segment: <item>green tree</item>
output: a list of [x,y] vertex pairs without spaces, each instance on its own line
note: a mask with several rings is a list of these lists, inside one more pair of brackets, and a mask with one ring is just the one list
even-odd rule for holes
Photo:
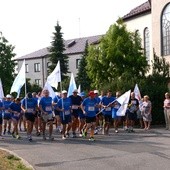
[[121,20],[118,20],[116,24],[110,26],[110,27],[105,36],[101,39],[101,42],[98,47],[94,46],[90,47],[89,52],[87,59],[87,68],[89,77],[95,81],[93,82],[96,87],[103,87],[104,84],[112,84],[115,80],[117,78],[121,79],[125,73],[130,75],[134,77],[141,77],[145,75],[145,74],[148,70],[148,65],[142,49],[141,46],[141,40],[137,32],[131,32],[127,31],[126,26]]
[[6,94],[10,92],[10,90],[14,77],[15,65],[16,65],[13,59],[14,56],[15,58],[15,53],[13,51],[15,47],[10,44],[9,43],[7,39],[3,36],[2,32],[0,32],[0,77],[2,81],[4,93]]
[[62,81],[68,77],[67,75],[68,71],[68,57],[65,53],[64,55],[65,47],[63,37],[63,33],[61,33],[61,25],[60,27],[59,22],[57,22],[57,25],[55,27],[55,32],[53,34],[53,41],[51,43],[51,47],[48,49],[50,53],[49,56],[51,63],[51,65],[49,67],[50,72],[52,72],[56,66],[58,62],[59,61],[60,61],[61,75],[61,77]]
[[86,68],[87,64],[86,58],[88,54],[88,43],[86,40],[85,50],[83,55],[80,61],[80,63],[78,69],[77,78],[76,78],[79,85],[80,83],[82,91],[88,91],[90,87],[89,86],[91,83],[91,81],[88,75],[87,76],[87,72]]

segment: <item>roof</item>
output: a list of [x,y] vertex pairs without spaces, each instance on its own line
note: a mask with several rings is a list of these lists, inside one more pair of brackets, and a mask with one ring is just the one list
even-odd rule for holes
[[122,17],[122,19],[125,20],[123,21],[128,20],[140,15],[147,14],[149,12],[151,12],[151,6],[149,1],[148,1],[144,3],[139,6],[138,6],[130,11],[129,13]]
[[[64,41],[65,46],[66,50],[65,49],[64,54],[68,54],[66,55],[72,54],[76,54],[83,53],[85,49],[86,41],[88,41],[88,44],[94,44],[99,43],[100,39],[101,39],[102,35],[95,35],[97,36],[93,36],[80,38],[65,40]],[[29,59],[36,58],[40,58],[48,55],[49,53],[48,48],[51,46],[44,48],[31,53],[17,58],[15,59],[18,60]]]

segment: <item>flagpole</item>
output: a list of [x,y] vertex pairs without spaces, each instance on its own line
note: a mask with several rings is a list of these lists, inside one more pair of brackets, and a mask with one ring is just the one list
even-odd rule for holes
[[[62,103],[62,109],[64,109],[63,97],[61,97]],[[61,93],[62,95],[62,82],[60,82],[60,87]],[[63,113],[63,120],[65,120],[64,110]]]

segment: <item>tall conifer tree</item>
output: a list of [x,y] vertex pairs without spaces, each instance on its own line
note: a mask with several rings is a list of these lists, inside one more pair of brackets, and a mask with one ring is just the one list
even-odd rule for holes
[[63,33],[61,31],[61,26],[60,26],[58,21],[57,20],[57,25],[55,27],[55,32],[53,32],[53,41],[51,43],[51,47],[49,49],[50,54],[49,55],[51,63],[51,65],[49,67],[49,71],[52,72],[56,66],[58,62],[59,61],[60,61],[61,77],[62,81],[68,77],[67,75],[68,71],[68,57],[65,53],[64,55],[65,47],[65,46],[63,38]]

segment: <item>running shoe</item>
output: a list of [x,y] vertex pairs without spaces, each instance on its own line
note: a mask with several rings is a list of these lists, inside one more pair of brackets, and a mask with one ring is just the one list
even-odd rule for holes
[[16,139],[19,139],[22,138],[18,135],[16,135]]
[[16,136],[13,132],[12,134],[12,137],[15,138],[16,138]]
[[87,135],[87,132],[84,131],[82,135],[84,137],[88,136]]
[[94,137],[90,137],[89,140],[90,141],[95,141]]
[[11,132],[10,131],[6,132],[9,134],[7,135],[11,135]]
[[46,140],[46,136],[44,134],[43,136],[43,140]]
[[66,138],[65,134],[63,137],[62,135],[62,139],[65,140]]

